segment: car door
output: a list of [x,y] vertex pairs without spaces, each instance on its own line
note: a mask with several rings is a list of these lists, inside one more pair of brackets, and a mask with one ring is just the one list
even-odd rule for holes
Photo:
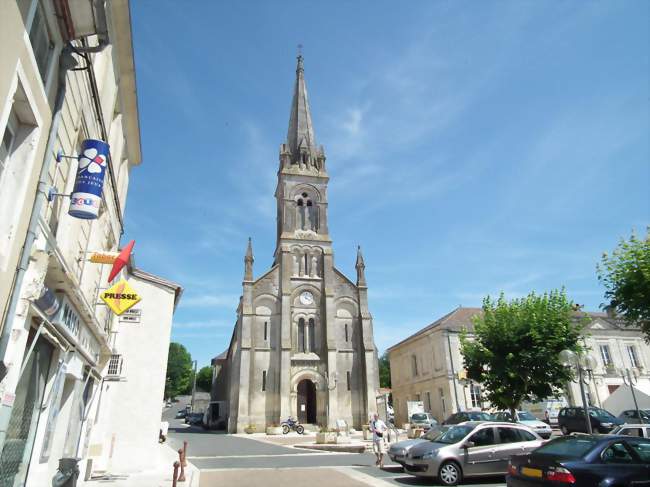
[[499,442],[496,447],[495,458],[495,467],[502,473],[506,473],[509,458],[514,455],[527,453],[540,445],[540,443],[537,439],[534,434],[520,428],[504,426],[497,427],[498,440]]
[[496,434],[494,427],[487,426],[479,429],[466,440],[472,442],[473,446],[465,448],[462,454],[464,458],[464,462],[463,471],[465,476],[486,475],[499,473],[499,468],[496,462],[499,460],[495,457],[497,442]]

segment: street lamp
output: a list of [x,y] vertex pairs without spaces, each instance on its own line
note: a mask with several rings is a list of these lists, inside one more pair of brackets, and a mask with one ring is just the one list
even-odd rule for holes
[[588,354],[578,354],[570,350],[563,350],[560,354],[560,360],[563,365],[572,367],[576,369],[578,376],[578,383],[579,383],[585,418],[588,433],[593,434],[588,408],[588,404],[584,387],[585,384],[589,385],[589,378],[592,371],[596,364],[595,358]]
[[630,387],[634,404],[635,406],[636,413],[640,423],[643,424],[644,422],[639,410],[637,401],[634,389],[634,385],[638,382],[638,378],[636,374],[632,374],[629,368],[619,368],[618,373],[622,376],[624,384]]

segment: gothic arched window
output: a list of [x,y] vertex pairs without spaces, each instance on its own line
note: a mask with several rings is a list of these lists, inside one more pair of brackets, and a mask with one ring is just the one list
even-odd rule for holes
[[309,351],[314,353],[315,349],[315,323],[313,318],[309,318],[309,330],[308,334],[309,344]]
[[305,320],[302,318],[300,318],[298,324],[298,351],[302,353],[306,352],[305,347]]

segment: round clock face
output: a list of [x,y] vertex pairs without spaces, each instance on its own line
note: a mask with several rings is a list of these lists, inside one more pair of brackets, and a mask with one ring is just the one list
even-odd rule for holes
[[300,302],[303,304],[308,305],[313,303],[314,299],[313,295],[309,291],[305,291],[300,294]]

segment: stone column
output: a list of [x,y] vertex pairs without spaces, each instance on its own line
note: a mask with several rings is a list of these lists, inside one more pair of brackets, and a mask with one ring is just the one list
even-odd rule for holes
[[292,345],[291,334],[291,282],[290,278],[292,269],[292,256],[287,246],[283,245],[281,249],[280,262],[280,290],[281,308],[280,339],[279,343],[280,355],[280,410],[281,420],[287,419],[291,414],[291,393],[290,388],[291,366],[291,349]]

